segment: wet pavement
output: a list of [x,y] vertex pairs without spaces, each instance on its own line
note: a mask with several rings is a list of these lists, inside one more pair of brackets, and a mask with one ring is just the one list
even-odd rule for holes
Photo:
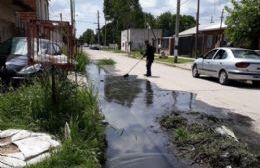
[[[97,90],[98,91],[101,108],[109,125],[106,130],[108,144],[108,148],[106,153],[107,161],[105,167],[114,168],[119,168],[123,167],[130,168],[159,168],[157,167],[163,168],[174,167],[178,168],[185,167],[196,167],[195,165],[191,166],[191,163],[176,158],[169,148],[169,142],[166,134],[162,131],[158,121],[158,118],[165,114],[175,111],[188,112],[201,112],[221,118],[236,118],[234,122],[232,119],[232,124],[237,124],[237,129],[244,129],[250,127],[251,119],[232,114],[229,110],[210,106],[203,102],[196,100],[196,95],[189,92],[163,90],[147,80],[139,79],[135,76],[131,76],[127,78],[123,78],[122,76],[114,76],[107,73],[93,64],[87,66],[88,78]],[[251,135],[257,136],[255,140],[260,140],[259,135],[257,135],[252,132]],[[249,132],[244,131],[244,136],[248,137]]]

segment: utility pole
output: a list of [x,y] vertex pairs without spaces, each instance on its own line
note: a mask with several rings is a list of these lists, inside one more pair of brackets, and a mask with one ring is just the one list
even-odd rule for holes
[[99,11],[97,12],[98,26],[98,43],[100,46],[100,18]]
[[177,63],[178,61],[178,56],[179,40],[179,26],[180,10],[180,1],[182,0],[177,0],[177,9],[176,20],[175,35],[175,41],[174,56],[174,63]]
[[[222,11],[221,17],[220,30],[220,32],[222,28],[222,24],[224,19],[224,8]],[[223,40],[223,34],[221,34],[220,39],[220,44]]]
[[104,46],[107,46],[107,26],[106,15],[105,17],[105,33]]
[[195,44],[195,58],[198,58],[198,40],[199,28],[199,24],[200,10],[200,0],[197,0],[197,9],[196,24],[196,29]]
[[211,24],[214,23],[213,16],[211,16],[211,21],[210,22]]
[[61,12],[60,14],[60,19],[61,23],[63,21],[63,17]]
[[75,28],[75,1],[74,0],[70,0],[70,4],[71,16],[71,23],[74,30]]

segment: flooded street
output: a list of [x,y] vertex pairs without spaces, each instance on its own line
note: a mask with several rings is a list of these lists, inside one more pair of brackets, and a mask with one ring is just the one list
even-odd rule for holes
[[[205,103],[196,100],[196,95],[189,92],[162,90],[154,84],[147,80],[139,79],[135,76],[131,76],[127,78],[123,78],[123,76],[113,76],[91,63],[87,68],[88,78],[97,90],[98,91],[101,108],[106,120],[109,124],[106,131],[108,146],[106,154],[107,160],[106,167],[113,168],[129,167],[139,168],[143,168],[147,167],[152,168],[163,168],[174,167],[178,168],[185,167],[197,167],[187,161],[183,161],[175,157],[169,148],[169,140],[165,133],[162,131],[158,119],[163,115],[174,111],[189,112],[200,112],[215,116],[219,118],[228,119],[232,119],[232,124],[236,123],[237,131],[242,129],[247,130],[241,133],[247,136],[247,138],[254,137],[255,141],[260,137],[244,128],[249,127],[251,120],[245,117],[231,114],[229,110],[210,106]],[[248,139],[249,142],[255,143]]]

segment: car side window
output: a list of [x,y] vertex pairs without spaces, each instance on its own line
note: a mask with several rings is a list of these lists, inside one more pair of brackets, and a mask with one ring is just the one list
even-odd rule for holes
[[221,49],[221,50],[218,51],[214,58],[216,60],[226,59],[227,57],[227,52],[226,51]]
[[204,59],[212,59],[215,54],[217,51],[218,50],[213,50],[211,51],[207,54],[205,55]]

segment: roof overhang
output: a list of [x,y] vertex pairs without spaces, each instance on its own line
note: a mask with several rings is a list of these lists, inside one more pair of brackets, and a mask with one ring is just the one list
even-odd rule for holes
[[27,11],[33,11],[33,10],[30,5],[26,4],[23,0],[12,0],[12,3],[15,7],[20,8],[16,10],[22,11],[26,10]]

